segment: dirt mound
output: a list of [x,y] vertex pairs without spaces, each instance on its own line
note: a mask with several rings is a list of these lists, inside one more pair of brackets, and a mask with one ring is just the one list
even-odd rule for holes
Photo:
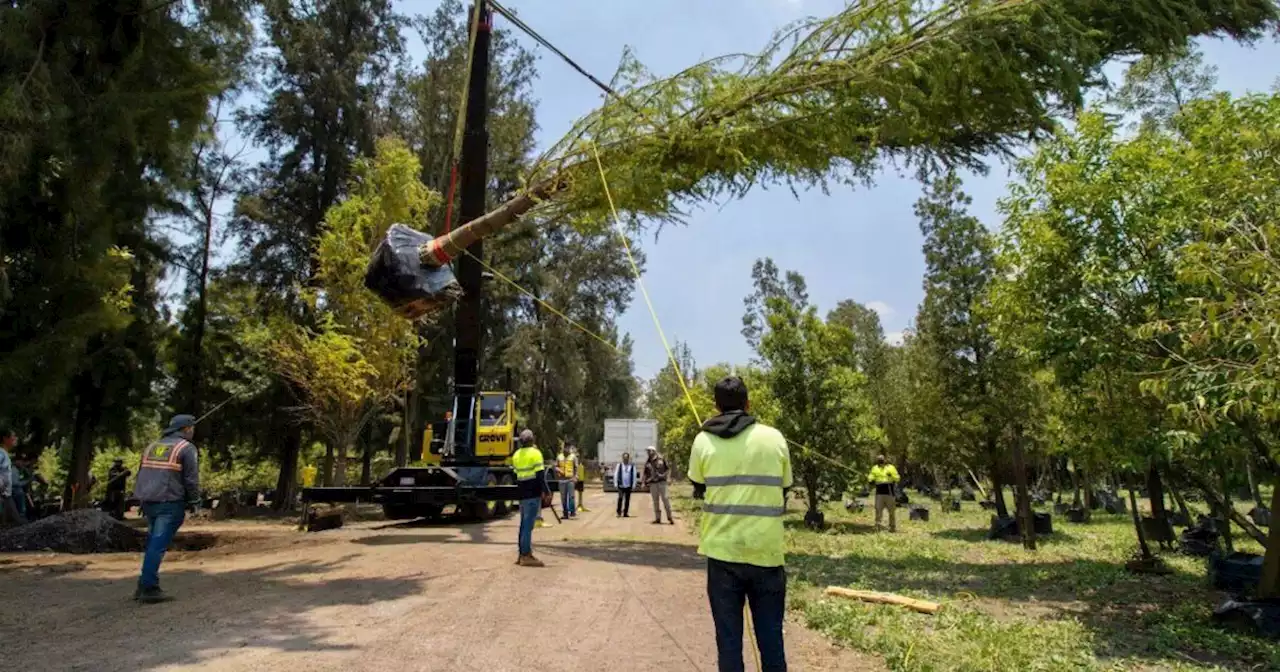
[[81,554],[86,553],[135,552],[143,550],[146,535],[116,520],[100,510],[84,509],[55,515],[15,528],[0,532],[0,552],[52,550],[51,551]]

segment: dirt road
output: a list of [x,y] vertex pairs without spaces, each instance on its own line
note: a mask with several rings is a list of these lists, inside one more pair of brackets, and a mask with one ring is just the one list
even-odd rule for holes
[[[680,526],[651,525],[646,516],[618,520],[598,490],[591,497],[599,506],[576,520],[535,530],[535,551],[549,566],[534,570],[514,566],[516,518],[469,525],[359,523],[323,533],[301,534],[280,523],[193,523],[183,530],[214,535],[219,544],[207,550],[169,553],[162,572],[162,584],[179,600],[161,605],[137,605],[130,600],[139,561],[137,556],[0,555],[0,634],[7,669],[120,671],[200,668],[214,670],[319,670],[394,669],[450,672],[515,670],[710,671],[717,669],[713,631],[706,605],[703,562],[694,551],[692,536]],[[836,647],[797,624],[787,624],[788,657],[793,670],[840,671],[883,669],[877,661]]]

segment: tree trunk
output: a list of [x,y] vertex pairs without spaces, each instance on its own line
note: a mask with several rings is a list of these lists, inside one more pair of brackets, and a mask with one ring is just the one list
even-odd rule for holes
[[[1259,596],[1263,598],[1273,598],[1280,599],[1280,524],[1273,522],[1270,528],[1265,547],[1266,551],[1259,590]],[[1273,490],[1270,508],[1272,512],[1280,512],[1280,475],[1273,479]]]
[[1171,487],[1169,491],[1176,505],[1178,506],[1179,510],[1188,522],[1190,524],[1195,522],[1185,501],[1176,487]]
[[1074,493],[1072,507],[1078,509],[1084,507],[1084,502],[1082,499],[1082,494],[1081,485],[1078,468],[1074,468],[1074,463],[1071,472],[1071,480]]
[[348,457],[352,448],[346,440],[339,444],[336,460],[334,467],[334,473],[333,484],[337,487],[343,487],[347,485],[347,477]]
[[1090,474],[1089,470],[1082,470],[1082,479],[1084,487],[1084,502],[1085,506],[1088,510],[1092,510],[1096,507],[1095,486]]
[[[404,412],[401,419],[401,433],[400,440],[396,442],[395,455],[395,463],[397,467],[403,467],[408,464],[410,452],[410,441],[421,441],[425,433],[426,423],[417,423],[413,420],[419,417],[420,397],[414,388],[406,389],[405,396]],[[430,447],[423,445],[420,454],[425,455]]]
[[997,515],[1002,518],[1008,517],[1009,513],[1004,496],[1004,484],[1002,479],[1002,475],[999,468],[995,467],[991,471],[992,485],[992,495],[996,510]]
[[807,506],[808,506],[807,513],[815,514],[820,511],[819,490],[819,480],[816,473],[807,470],[802,479],[805,482]]
[[211,240],[214,222],[214,214],[209,210],[204,221],[203,244],[197,291],[196,313],[191,342],[190,383],[187,402],[188,413],[200,417],[202,410],[204,381],[203,364],[203,342],[205,338],[207,319],[207,291],[211,257]]
[[1015,429],[1012,453],[1014,466],[1015,494],[1020,529],[1024,547],[1028,550],[1036,550],[1036,539],[1026,467],[1022,433],[1020,427]]
[[76,409],[73,424],[71,460],[63,495],[63,510],[83,508],[90,503],[90,470],[94,453],[94,441],[101,417],[104,392],[94,381],[91,372],[82,372],[77,376],[75,385],[76,395]]
[[278,511],[291,511],[297,490],[297,482],[298,462],[301,446],[301,428],[296,425],[291,424],[285,429],[283,439],[280,445],[279,453],[280,472],[277,480],[275,497],[273,501],[273,508]]
[[1154,464],[1150,464],[1146,477],[1149,503],[1151,508],[1152,517],[1159,521],[1167,521],[1167,513],[1165,506],[1164,488],[1162,479],[1158,469]]
[[1265,503],[1262,496],[1259,485],[1253,470],[1253,460],[1250,455],[1245,461],[1246,473],[1251,494],[1255,502],[1256,508],[1264,508]]
[[1141,520],[1137,505],[1136,496],[1132,483],[1132,479],[1126,479],[1127,488],[1130,502],[1131,514],[1139,544],[1141,556],[1142,560],[1148,560],[1153,557],[1148,544],[1141,524]]
[[370,485],[372,477],[371,473],[372,465],[372,461],[379,433],[375,427],[370,433],[371,434],[365,442],[363,450],[360,481],[360,485],[365,486]]
[[334,452],[331,444],[326,443],[325,450],[325,454],[322,461],[319,477],[320,485],[326,487],[333,485],[334,463]]
[[1229,553],[1234,551],[1234,547],[1231,528],[1232,517],[1231,513],[1234,506],[1231,500],[1227,470],[1219,463],[1219,475],[1223,494],[1217,515],[1223,522],[1222,535],[1225,549]]

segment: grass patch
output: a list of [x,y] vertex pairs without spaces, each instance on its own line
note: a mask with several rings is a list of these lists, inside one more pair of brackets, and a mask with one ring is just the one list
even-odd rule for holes
[[[1226,596],[1208,587],[1204,560],[1173,554],[1164,555],[1174,572],[1171,576],[1135,576],[1122,567],[1137,547],[1129,516],[1097,514],[1090,523],[1076,525],[1054,517],[1055,535],[1040,538],[1040,549],[1031,553],[1017,544],[984,539],[991,515],[966,501],[965,512],[942,514],[936,505],[931,522],[908,521],[905,509],[900,509],[898,534],[875,533],[872,511],[852,515],[835,505],[825,511],[830,526],[820,533],[804,529],[799,510],[787,516],[790,605],[812,627],[851,647],[882,656],[891,670],[928,672],[1230,670],[1280,669],[1280,648],[1270,642],[1217,629],[1209,623],[1209,614]],[[820,590],[829,585],[884,591],[942,602],[946,606],[938,616],[927,616],[899,608],[827,597]],[[683,497],[678,504],[697,531],[697,503]],[[1237,533],[1236,549],[1260,553],[1259,545]]]

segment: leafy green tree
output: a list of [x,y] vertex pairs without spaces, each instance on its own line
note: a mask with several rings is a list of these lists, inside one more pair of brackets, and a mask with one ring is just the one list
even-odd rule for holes
[[30,443],[41,447],[65,439],[71,445],[67,495],[84,493],[96,441],[102,431],[123,436],[134,412],[150,413],[164,320],[157,306],[155,284],[161,272],[159,249],[148,219],[166,207],[169,186],[180,179],[184,158],[211,101],[225,85],[217,56],[233,35],[249,33],[242,2],[160,3],[129,0],[115,3],[34,1],[7,4],[0,30],[0,47],[8,66],[0,74],[0,279],[0,368],[6,383],[0,402],[10,420],[30,428]]
[[991,478],[997,514],[1008,516],[1003,490],[1008,472],[1007,445],[1001,442],[1018,418],[1011,404],[1016,397],[1020,372],[1013,352],[997,347],[989,312],[985,307],[988,290],[995,273],[994,240],[982,224],[966,211],[971,199],[960,190],[960,181],[953,172],[933,180],[914,208],[924,237],[925,275],[925,295],[917,321],[921,345],[927,354],[926,366],[931,367],[949,411],[933,422],[952,424],[939,434],[958,438],[959,443],[951,448],[986,469]]
[[[1145,181],[1175,187],[1180,197],[1152,204],[1151,213],[1169,228],[1191,231],[1193,237],[1172,254],[1182,299],[1156,316],[1138,333],[1161,346],[1165,362],[1158,376],[1145,381],[1144,387],[1165,401],[1173,415],[1200,436],[1202,464],[1215,459],[1240,464],[1216,439],[1233,427],[1250,451],[1246,458],[1277,471],[1280,406],[1275,371],[1280,359],[1280,339],[1273,328],[1280,320],[1280,262],[1275,251],[1280,227],[1274,216],[1280,197],[1280,95],[1235,98],[1222,95],[1187,105],[1173,121],[1180,130],[1179,140],[1136,139],[1130,149],[1150,157]],[[1280,529],[1273,525],[1268,539],[1261,594],[1280,598]],[[1279,486],[1272,495],[1271,510],[1280,510]]]
[[[603,418],[632,416],[638,391],[630,368],[630,341],[617,333],[616,319],[632,298],[632,270],[614,234],[607,229],[586,235],[565,222],[533,219],[512,226],[486,247],[484,262],[492,269],[483,304],[483,338],[480,377],[484,386],[498,389],[511,383],[521,417],[547,444],[574,439],[584,449],[590,450],[603,436]],[[461,90],[467,74],[468,16],[461,1],[450,0],[412,22],[427,49],[423,62],[400,68],[386,123],[409,142],[423,164],[423,181],[448,197],[451,188]],[[534,58],[497,20],[492,36],[489,94],[489,202],[498,203],[518,192],[535,146]],[[423,329],[428,341],[418,356],[417,385],[411,405],[418,437],[425,421],[440,417],[451,403],[453,316],[444,314]],[[432,214],[433,231],[443,231],[446,207]],[[602,342],[560,317],[559,312],[601,338]]]
[[1174,117],[1191,101],[1205,97],[1212,92],[1216,84],[1216,68],[1205,65],[1202,53],[1192,45],[1168,53],[1140,57],[1127,68],[1122,84],[1112,97],[1112,101],[1122,112],[1140,115],[1141,126],[1167,129]]
[[[237,258],[228,271],[239,280],[256,285],[261,322],[286,321],[306,331],[320,328],[306,296],[317,283],[317,248],[327,213],[345,195],[357,157],[374,155],[380,104],[384,103],[394,66],[403,53],[401,34],[404,21],[388,0],[267,0],[261,4],[262,24],[268,41],[259,54],[263,65],[258,82],[269,93],[261,104],[241,114],[243,128],[269,156],[250,170],[229,229],[239,242]],[[285,421],[285,408],[306,394],[294,384],[277,386],[264,394],[265,412],[281,415],[270,422],[283,431],[274,439],[281,471],[277,487],[277,506],[292,504],[300,452],[307,427]]]
[[[625,61],[614,81],[621,94],[587,116],[542,155],[527,180],[528,189],[452,233],[441,247],[456,252],[508,225],[538,204],[551,217],[572,215],[590,223],[602,224],[612,201],[626,213],[656,221],[676,221],[688,207],[715,197],[737,197],[759,184],[782,183],[792,188],[866,183],[875,176],[884,160],[899,159],[915,164],[959,166],[982,169],[984,159],[1050,133],[1060,117],[1081,108],[1086,89],[1101,82],[1100,67],[1119,55],[1171,53],[1196,36],[1214,34],[1252,40],[1264,34],[1277,16],[1270,0],[1155,0],[1139,3],[1084,4],[1070,0],[949,0],[932,4],[907,0],[880,0],[853,4],[833,16],[805,21],[781,31],[759,54],[721,57],[686,69],[667,79],[656,79],[634,60]],[[612,198],[606,197],[596,160],[597,150]]]
[[[803,294],[778,295],[769,275],[758,276],[755,296],[764,296],[764,330],[760,333],[757,351],[765,367],[770,398],[776,406],[776,425],[792,442],[792,459],[795,476],[804,487],[808,507],[807,522],[821,525],[821,503],[840,497],[861,474],[861,468],[869,462],[870,453],[881,445],[884,436],[876,421],[864,375],[858,371],[854,350],[854,332],[842,325],[824,323],[813,306],[794,300]],[[789,286],[803,288],[803,278],[795,273],[787,273]],[[773,268],[771,260],[762,265],[759,261],[756,268]]]
[[279,318],[258,331],[255,339],[271,356],[271,367],[304,393],[298,410],[337,453],[332,479],[326,463],[324,482],[345,486],[348,456],[367,424],[380,409],[408,386],[418,338],[413,327],[383,302],[370,300],[363,283],[368,254],[393,223],[425,225],[426,214],[439,198],[420,183],[418,161],[402,143],[390,139],[379,141],[376,158],[356,162],[349,196],[329,211],[317,246],[316,275],[320,290],[308,297],[319,324],[313,329]]

